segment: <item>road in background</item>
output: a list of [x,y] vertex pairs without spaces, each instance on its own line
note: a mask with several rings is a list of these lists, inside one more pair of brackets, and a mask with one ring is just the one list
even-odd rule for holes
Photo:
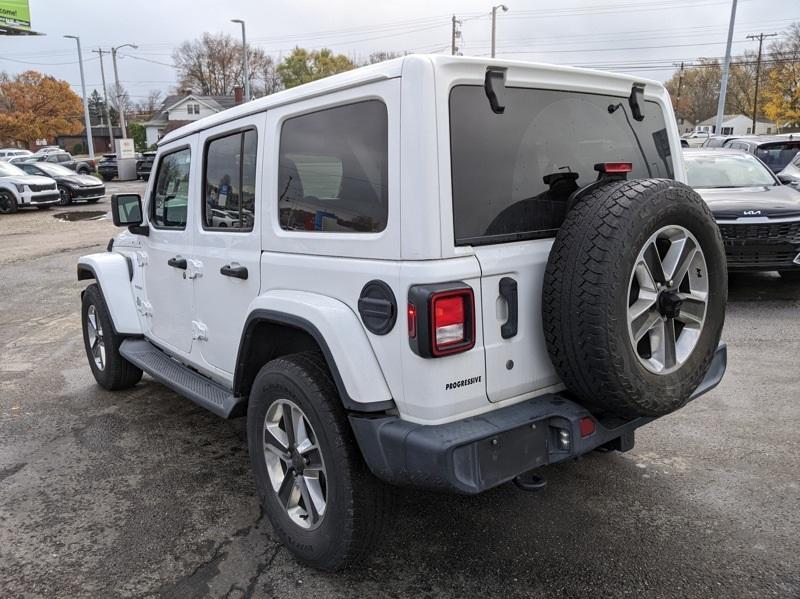
[[108,393],[95,385],[82,347],[76,262],[78,255],[102,250],[115,231],[109,219],[65,223],[53,217],[58,212],[108,211],[108,202],[0,217],[0,533],[0,597],[106,596],[189,597],[205,596],[350,597],[361,596],[502,597],[799,597],[800,561],[796,531],[800,529],[800,394],[797,363],[800,352],[799,285],[788,285],[773,275],[733,277],[725,336],[729,346],[729,369],[721,387],[682,410],[638,431],[636,449],[626,454],[595,454],[544,471],[550,484],[542,494],[527,494],[509,484],[473,498],[397,489],[397,516],[376,553],[357,569],[341,574],[322,574],[299,565],[279,543],[259,508],[249,468],[244,420],[223,421],[147,378],[127,392]]

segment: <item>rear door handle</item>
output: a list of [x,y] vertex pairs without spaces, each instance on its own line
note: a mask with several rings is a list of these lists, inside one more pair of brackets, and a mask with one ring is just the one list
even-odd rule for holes
[[187,268],[187,259],[177,256],[168,259],[168,265],[172,267],[184,270],[188,269]]
[[513,278],[507,277],[503,277],[499,283],[499,295],[506,301],[508,308],[508,317],[505,323],[501,327],[501,335],[503,339],[508,339],[516,335],[518,331],[518,302],[517,283]]
[[248,279],[248,269],[244,266],[239,265],[235,266],[229,264],[221,267],[220,272],[223,276],[228,276],[245,280]]

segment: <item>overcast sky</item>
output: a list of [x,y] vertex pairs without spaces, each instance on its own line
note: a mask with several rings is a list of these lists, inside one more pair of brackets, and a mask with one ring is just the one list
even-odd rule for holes
[[[462,20],[461,52],[466,55],[489,55],[492,1],[464,0],[369,0],[295,0],[291,2],[266,2],[262,0],[29,0],[33,29],[47,36],[0,37],[0,69],[13,74],[32,68],[68,81],[80,94],[80,78],[74,41],[63,38],[64,33],[81,36],[88,89],[101,88],[99,60],[90,50],[128,43],[138,44],[138,50],[120,49],[119,77],[135,101],[141,99],[153,88],[168,94],[175,85],[175,74],[170,65],[173,47],[206,31],[240,35],[239,26],[229,21],[239,17],[247,22],[248,41],[279,58],[297,45],[309,48],[327,47],[359,59],[376,50],[450,53],[451,15]],[[502,57],[595,67],[634,73],[663,80],[671,76],[673,62],[690,61],[702,56],[723,57],[731,0],[565,0],[561,2],[507,0],[509,11],[497,13],[497,56]],[[800,21],[800,0],[739,0],[733,50],[734,54],[757,45],[745,39],[747,34],[781,32],[793,21]],[[113,80],[110,57],[105,58],[107,84]]]

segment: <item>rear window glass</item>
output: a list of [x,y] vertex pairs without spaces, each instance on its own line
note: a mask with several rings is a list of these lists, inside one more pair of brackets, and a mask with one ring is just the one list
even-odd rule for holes
[[634,167],[628,178],[657,177],[673,178],[672,158],[663,114],[657,102],[647,101],[641,106],[646,119],[640,122],[633,119],[627,98],[570,92],[510,87],[506,89],[504,114],[496,114],[492,111],[482,86],[464,85],[454,87],[450,96],[451,153],[455,241],[457,245],[475,245],[554,236],[565,216],[567,199],[576,190],[596,180],[595,164],[603,162],[630,162]]
[[777,142],[758,146],[755,151],[755,155],[763,161],[774,172],[778,172],[787,166],[800,150],[800,142]]
[[379,232],[385,228],[388,214],[388,123],[386,106],[379,100],[370,100],[316,112],[288,119],[282,126],[280,144],[278,197],[281,228],[289,230],[324,232]]

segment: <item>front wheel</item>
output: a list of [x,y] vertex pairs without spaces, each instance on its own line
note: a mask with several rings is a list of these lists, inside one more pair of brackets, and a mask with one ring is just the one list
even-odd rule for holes
[[68,190],[64,186],[59,186],[58,190],[60,198],[59,199],[59,206],[67,206],[71,204],[71,198]]
[[323,358],[318,352],[306,352],[276,359],[263,366],[253,383],[248,406],[248,440],[250,457],[262,505],[281,540],[300,561],[317,568],[332,571],[341,569],[361,559],[376,543],[390,510],[389,489],[372,476],[359,453],[335,387]]
[[9,214],[13,213],[17,211],[17,205],[15,197],[11,193],[7,191],[0,191],[0,214]]
[[142,377],[142,370],[127,361],[119,352],[119,347],[124,339],[114,331],[110,315],[99,286],[95,283],[88,286],[82,297],[82,324],[85,349],[91,370],[98,384],[108,390],[126,389],[135,385]]

